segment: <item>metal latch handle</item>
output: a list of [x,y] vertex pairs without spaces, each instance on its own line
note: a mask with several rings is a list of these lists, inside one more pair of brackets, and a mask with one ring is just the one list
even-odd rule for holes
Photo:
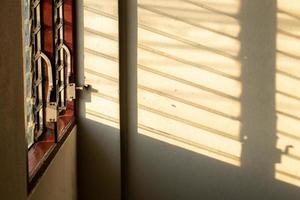
[[71,76],[71,54],[69,48],[64,44],[62,44],[62,48],[65,52],[67,55],[67,78],[66,83],[69,84],[69,79]]
[[85,90],[89,90],[91,87],[91,85],[87,84],[82,85],[84,86],[78,86],[77,85],[76,90],[81,90],[81,91]]

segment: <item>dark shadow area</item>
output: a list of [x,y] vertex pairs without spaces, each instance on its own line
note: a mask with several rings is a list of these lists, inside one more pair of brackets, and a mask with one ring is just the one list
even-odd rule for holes
[[78,125],[78,141],[80,141],[78,144],[78,175],[79,199],[108,199],[117,200],[121,195],[115,191],[121,186],[116,184],[120,178],[120,171],[119,166],[120,164],[119,151],[114,149],[115,144],[119,143],[119,130],[88,119],[80,119],[81,121]]
[[242,65],[242,91],[241,102],[242,106],[241,119],[242,123],[241,136],[243,143],[241,159],[242,180],[241,184],[243,197],[245,199],[274,199],[278,195],[274,195],[274,186],[273,182],[275,174],[275,163],[280,162],[281,152],[276,149],[277,136],[276,135],[276,121],[275,92],[276,84],[275,80],[276,62],[276,26],[277,28],[276,18],[277,10],[276,1],[243,0],[240,13],[241,29],[240,39],[241,41],[241,51],[240,58]]
[[137,145],[133,149],[139,149],[139,153],[131,154],[131,163],[129,194],[129,200],[135,200],[142,199],[146,200],[159,199],[182,200],[188,199],[191,200],[205,199],[216,200],[238,200],[242,199],[249,200],[257,199],[266,200],[280,200],[284,199],[293,200],[297,200],[300,191],[298,187],[278,181],[274,179],[265,182],[266,176],[263,175],[260,177],[255,176],[251,177],[252,169],[246,172],[241,169],[209,157],[183,149],[139,134],[135,141]]

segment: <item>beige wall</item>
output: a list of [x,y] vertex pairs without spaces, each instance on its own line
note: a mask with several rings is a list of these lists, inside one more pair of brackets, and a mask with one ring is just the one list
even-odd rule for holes
[[74,127],[69,136],[65,142],[59,150],[47,169],[39,181],[39,182],[30,195],[28,200],[77,200],[77,184],[76,155],[77,157],[76,148],[77,129],[78,128]]
[[[129,200],[150,199],[192,200],[205,199],[213,200],[226,199],[290,199],[297,199],[300,191],[299,160],[299,96],[296,87],[299,88],[298,63],[299,31],[299,1],[243,0],[139,0],[138,4],[133,0],[129,1],[130,21],[127,25],[133,27],[136,19],[136,6],[138,9],[137,34],[133,28],[127,39],[138,46],[137,55],[133,45],[128,49],[130,61],[137,66],[129,65],[129,81],[138,78],[138,85],[130,84],[131,98],[138,98],[138,105],[130,105],[130,115],[131,119],[129,141]],[[138,41],[134,38],[138,33]]]
[[[298,87],[298,29],[299,25],[298,4],[294,0],[289,2],[264,0],[127,0],[125,6],[129,14],[122,25],[129,31],[124,36],[126,60],[120,67],[128,69],[128,99],[130,103],[128,113],[128,157],[129,180],[128,185],[129,200],[166,199],[174,200],[263,199],[297,199],[299,192],[299,138],[298,134],[299,118],[299,95],[295,92]],[[79,171],[82,199],[119,199],[119,173],[120,163],[114,159],[119,159],[119,130],[112,128],[118,121],[116,109],[118,105],[117,72],[109,70],[115,69],[116,53],[116,38],[114,34],[116,29],[115,5],[105,6],[97,1],[86,1],[93,9],[85,9],[86,14],[95,18],[91,24],[98,29],[85,34],[84,25],[80,26],[81,36],[85,35],[91,40],[87,43],[80,41],[86,60],[82,57],[78,59],[87,69],[89,64],[95,63],[96,73],[87,75],[87,80],[98,88],[101,94],[94,93],[87,103],[81,104],[81,122],[79,134]],[[95,109],[93,119],[83,111],[88,106]],[[91,73],[90,69],[80,74]]]
[[1,0],[0,15],[0,36],[1,40],[0,51],[0,164],[0,189],[1,199],[22,200],[26,198],[26,150],[25,133],[24,110],[23,70],[22,51],[22,12],[21,1]]
[[[200,1],[164,0],[160,1],[146,0],[138,0],[138,123],[138,133],[208,156],[238,166],[240,165],[241,143],[239,139],[241,124],[239,120],[241,113],[241,104],[239,100],[241,93],[242,85],[240,80],[241,68],[241,62],[239,58],[241,43],[238,37],[242,28],[239,21],[236,17],[230,17],[238,14],[240,7],[240,1],[215,1],[219,4]],[[215,9],[220,11],[211,11]]]

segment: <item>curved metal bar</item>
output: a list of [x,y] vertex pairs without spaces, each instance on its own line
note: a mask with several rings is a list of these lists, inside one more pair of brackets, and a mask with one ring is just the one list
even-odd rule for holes
[[68,101],[72,101],[75,97],[75,85],[74,83],[70,83],[71,71],[72,70],[71,67],[71,53],[68,47],[64,44],[62,44],[62,48],[65,52],[67,55],[67,67],[66,72],[67,70],[66,87],[67,87],[66,94],[66,100]]
[[64,43],[62,46],[62,49],[66,52],[67,56],[67,76],[66,85],[70,84],[69,83],[69,79],[71,75],[71,54],[69,49]]
[[41,54],[41,58],[43,58],[47,66],[48,76],[48,90],[47,99],[47,103],[50,103],[50,95],[53,88],[53,83],[52,68],[51,62],[49,58],[43,53],[41,51],[40,56]]

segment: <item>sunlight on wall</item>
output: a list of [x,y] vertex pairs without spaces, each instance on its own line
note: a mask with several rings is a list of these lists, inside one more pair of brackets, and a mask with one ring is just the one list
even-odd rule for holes
[[[277,147],[281,149],[284,153],[281,159],[281,163],[276,164],[276,172],[275,177],[280,180],[295,185],[300,186],[300,93],[298,92],[300,87],[300,44],[300,4],[298,0],[289,0],[288,3],[283,0],[278,0],[278,12],[277,16],[278,20],[277,41],[277,63],[276,86],[277,90],[276,94],[277,126],[277,130],[278,138]],[[285,151],[285,149],[289,149],[289,151]]]
[[239,60],[240,44],[238,37],[240,30],[239,22],[236,17],[240,9],[239,0],[139,0],[138,9],[138,112],[138,129],[139,133],[228,163],[239,166],[241,150],[240,135],[240,105],[241,85],[240,81],[241,67]]
[[119,128],[119,96],[118,92],[119,88],[118,83],[119,72],[118,55],[118,0],[84,0],[84,69],[85,83],[92,85],[93,89],[90,101],[86,103],[86,118],[117,128]]

